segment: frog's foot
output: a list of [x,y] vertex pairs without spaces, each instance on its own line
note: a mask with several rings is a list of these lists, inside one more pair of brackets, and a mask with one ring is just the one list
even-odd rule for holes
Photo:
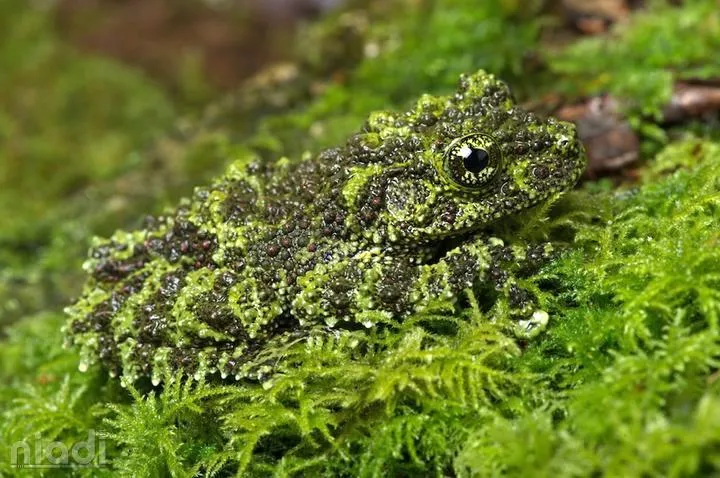
[[538,335],[545,330],[549,321],[549,314],[543,310],[537,309],[528,318],[519,320],[514,333],[520,338],[532,338]]
[[537,336],[546,328],[549,321],[549,314],[540,307],[537,295],[524,285],[525,279],[533,274],[556,254],[551,244],[547,243],[534,244],[519,248],[505,246],[500,239],[492,238],[488,241],[493,261],[493,266],[489,273],[491,281],[495,289],[499,294],[498,304],[503,310],[503,315],[509,318],[515,323],[514,332],[519,338],[531,338]]
[[514,334],[520,338],[533,338],[542,332],[546,327],[549,321],[549,314],[540,308],[538,299],[534,293],[518,284],[518,280],[514,275],[506,278],[504,282],[496,285],[499,295],[496,307],[500,307],[500,315],[508,317],[514,324]]
[[535,244],[524,247],[515,247],[505,246],[502,240],[496,238],[480,237],[473,241],[461,245],[449,251],[436,263],[419,266],[419,272],[410,292],[416,311],[422,311],[437,298],[443,297],[452,299],[461,295],[463,290],[470,288],[488,289],[496,291],[497,296],[493,309],[493,315],[509,319],[515,324],[514,328],[517,335],[524,338],[534,337],[544,330],[549,320],[549,314],[541,309],[538,298],[526,279],[555,254],[550,244]]

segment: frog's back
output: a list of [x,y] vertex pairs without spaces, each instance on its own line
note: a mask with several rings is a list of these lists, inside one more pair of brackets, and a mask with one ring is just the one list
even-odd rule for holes
[[[146,375],[165,366],[218,370],[224,375],[237,375],[239,367],[271,337],[291,328],[290,304],[297,291],[296,281],[319,263],[337,260],[340,254],[352,255],[359,248],[358,243],[350,240],[354,233],[346,224],[347,210],[339,199],[348,169],[343,163],[342,150],[332,149],[308,161],[283,161],[263,167],[260,163],[234,164],[225,175],[210,186],[196,189],[192,199],[184,201],[172,214],[146,219],[145,229],[130,232],[118,231],[111,239],[95,241],[85,266],[90,275],[85,294],[70,310],[72,317],[70,332],[75,336],[92,336],[85,353],[96,354],[113,372],[131,376]],[[87,356],[84,363],[93,362],[93,357]]]

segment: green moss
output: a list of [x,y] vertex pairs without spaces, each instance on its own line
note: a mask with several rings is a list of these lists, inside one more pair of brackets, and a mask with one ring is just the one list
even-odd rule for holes
[[[8,336],[3,340],[0,364],[0,414],[2,418],[0,429],[0,475],[15,475],[22,471],[12,466],[10,462],[12,451],[16,443],[24,441],[35,447],[39,439],[46,444],[57,440],[71,446],[79,441],[87,439],[89,430],[95,430],[101,423],[104,407],[103,403],[110,396],[117,396],[112,390],[119,389],[118,385],[107,381],[107,377],[96,372],[82,376],[77,374],[77,355],[61,349],[61,339],[56,332],[64,320],[63,313],[46,313],[29,317],[7,330]],[[33,476],[33,469],[21,475]]]
[[[80,375],[76,353],[61,349],[60,326],[66,318],[57,310],[27,315],[8,329],[0,349],[0,475],[23,475],[7,462],[13,442],[57,439],[69,445],[87,438],[89,430],[103,432],[112,469],[73,470],[75,475],[191,476],[196,470],[215,476],[321,475],[342,476],[712,476],[720,471],[720,392],[718,388],[720,257],[720,142],[693,137],[683,127],[680,140],[668,136],[660,154],[651,154],[638,188],[616,192],[608,182],[589,184],[554,205],[513,221],[520,239],[546,236],[572,245],[563,255],[527,282],[537,290],[551,318],[548,331],[526,344],[504,334],[502,324],[486,320],[492,314],[470,296],[464,314],[455,315],[440,301],[431,313],[373,333],[348,332],[331,337],[319,332],[309,343],[267,350],[267,359],[277,362],[281,372],[269,382],[235,384],[185,382],[168,376],[165,388],[153,390],[146,382],[124,387],[95,367]],[[392,38],[396,46],[364,60],[344,84],[333,84],[314,103],[289,115],[268,116],[249,143],[273,155],[292,144],[313,149],[336,142],[370,109],[389,106],[421,91],[450,90],[444,81],[463,69],[487,68],[518,83],[533,81],[516,50],[536,48],[534,22],[518,21],[511,1],[483,6],[457,1],[455,10],[408,7],[407,22],[373,24],[369,38]],[[676,10],[660,5],[619,28],[612,41],[584,40],[550,60],[551,72],[566,91],[594,92],[605,89],[633,98],[636,117],[654,114],[668,86],[668,68],[681,77],[717,74],[717,14],[709,2],[695,0]],[[98,223],[62,220],[62,224],[18,220],[12,237],[42,237],[37,231],[58,231],[40,269],[22,269],[34,256],[12,251],[16,279],[63,282],[75,259],[67,260]],[[99,122],[80,143],[79,151],[88,159],[96,140],[100,151],[122,152],[145,133],[134,134],[133,112],[123,120]],[[188,170],[204,171],[200,165],[236,155],[240,147],[223,135],[203,132],[204,148],[180,147],[164,158],[195,157]],[[458,20],[491,18],[503,28],[473,31],[471,21],[445,35],[450,17]],[[33,302],[35,288],[27,288],[25,300],[12,281],[4,281],[5,296],[21,304]],[[80,179],[88,182],[116,170],[108,161]],[[52,151],[43,142],[63,135],[37,132],[30,146]],[[4,15],[8,25],[34,32],[35,23]],[[61,195],[53,185],[39,201],[52,205]],[[51,115],[45,121],[59,132],[64,120]],[[703,127],[703,135],[718,138],[717,124]],[[140,109],[160,98],[149,92]],[[36,103],[28,112],[42,118],[42,108]],[[514,38],[500,38],[513,28],[521,29]],[[107,102],[96,111],[116,111]],[[66,292],[59,292],[54,302],[64,302]],[[50,106],[65,101],[50,95]],[[76,150],[60,142],[67,155]],[[69,86],[54,93],[76,92]],[[114,216],[113,227],[124,220]]]

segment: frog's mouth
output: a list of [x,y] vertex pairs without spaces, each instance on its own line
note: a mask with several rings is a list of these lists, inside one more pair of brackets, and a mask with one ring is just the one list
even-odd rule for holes
[[[554,201],[554,199],[545,197],[528,206],[524,206],[518,211],[507,214],[502,214],[495,218],[488,221],[481,221],[456,230],[448,230],[445,235],[436,237],[432,251],[428,258],[427,264],[436,263],[454,249],[482,238],[498,238],[507,243],[521,241],[523,240],[521,232],[537,213],[537,208],[544,204]],[[559,197],[560,193],[555,193],[554,197]]]

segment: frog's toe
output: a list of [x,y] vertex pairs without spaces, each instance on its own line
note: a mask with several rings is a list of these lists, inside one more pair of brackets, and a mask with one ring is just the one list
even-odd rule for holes
[[533,338],[535,337],[545,330],[549,321],[549,314],[543,310],[535,310],[530,317],[521,320],[516,323],[515,334],[520,338]]

